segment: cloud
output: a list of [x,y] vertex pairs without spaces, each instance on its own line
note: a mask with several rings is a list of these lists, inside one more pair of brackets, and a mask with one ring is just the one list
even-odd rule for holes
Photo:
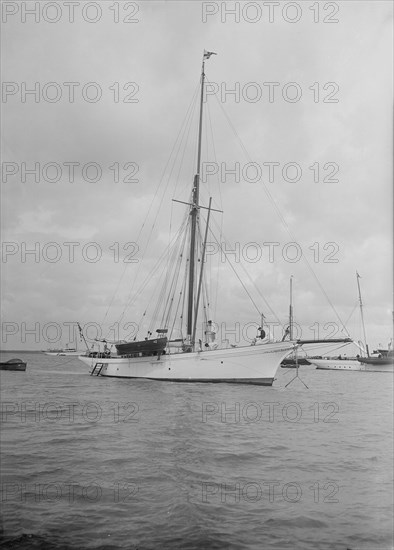
[[[259,21],[252,24],[241,14],[239,24],[230,16],[212,15],[203,23],[200,3],[141,2],[136,24],[113,23],[114,12],[104,7],[101,20],[91,25],[77,13],[73,24],[64,18],[55,25],[12,17],[4,28],[3,80],[17,83],[18,91],[3,104],[3,160],[18,168],[2,185],[3,241],[17,243],[17,251],[3,263],[6,320],[40,322],[75,319],[111,323],[122,311],[136,272],[142,282],[180,220],[182,207],[170,199],[189,200],[196,163],[197,111],[186,126],[181,126],[198,86],[201,56],[204,48],[219,52],[206,63],[206,76],[219,90],[205,106],[203,157],[229,170],[240,163],[240,181],[220,172],[201,186],[201,200],[205,205],[213,194],[215,207],[224,210],[224,214],[213,213],[213,224],[223,228],[230,247],[239,247],[240,260],[259,245],[261,259],[245,262],[247,285],[260,310],[268,311],[262,293],[283,323],[288,316],[288,279],[294,274],[297,291],[297,314],[306,327],[336,317],[319,284],[343,319],[348,316],[355,304],[354,270],[362,271],[372,343],[391,331],[392,261],[392,190],[391,129],[391,6],[381,2],[377,7],[364,2],[340,3],[339,24],[312,23],[313,11],[304,9],[299,23],[286,23],[279,8],[274,22],[269,24],[267,10]],[[219,262],[221,313],[224,319],[247,321],[259,317],[255,308],[236,287],[236,277]],[[302,167],[302,180],[292,183],[283,177],[283,167],[291,161]],[[129,243],[138,243],[138,259],[146,259],[147,271],[141,262],[125,266],[123,261]],[[262,167],[262,180],[251,184],[241,171],[251,161]],[[171,152],[181,127],[187,147],[179,149],[178,159],[183,158],[183,168],[172,164]],[[58,102],[47,100],[45,84],[57,82],[62,94]],[[294,263],[285,255],[293,241],[302,249],[302,259]],[[39,262],[30,254],[23,259],[23,246],[30,247],[39,242]],[[30,93],[22,103],[23,82],[29,90],[38,82],[38,102]],[[294,81],[303,92],[299,102],[288,101],[297,88],[285,86]],[[144,309],[142,296],[127,319],[139,317]],[[55,241],[63,254],[57,263],[49,260],[56,250],[47,246]],[[266,164],[278,161],[274,182],[270,181]],[[75,82],[75,101],[70,103],[66,82]],[[322,181],[331,175],[334,162],[339,168],[336,183]],[[93,242],[100,248],[101,258],[94,263],[86,254],[95,252]],[[95,103],[85,98],[97,88],[103,96]],[[68,242],[76,243],[74,261],[70,262]],[[53,182],[55,166],[61,169],[59,181]],[[21,174],[38,166],[38,183],[33,173]],[[102,172],[94,183],[94,165]],[[276,254],[273,263],[269,257],[270,245]],[[256,102],[249,93],[262,91]],[[325,262],[331,252],[338,262]],[[269,89],[275,93],[275,101],[269,101]],[[74,178],[70,178],[70,163],[74,163]],[[339,102],[324,102],[331,97]]]

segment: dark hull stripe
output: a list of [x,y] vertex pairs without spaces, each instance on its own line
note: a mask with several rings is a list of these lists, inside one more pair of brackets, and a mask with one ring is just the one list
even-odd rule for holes
[[124,376],[118,376],[112,375],[100,374],[99,377],[119,378],[119,379],[123,378],[141,380],[151,380],[165,382],[171,382],[194,383],[221,383],[244,384],[257,385],[272,386],[274,378],[267,378],[245,379],[186,379],[150,378],[146,377]]

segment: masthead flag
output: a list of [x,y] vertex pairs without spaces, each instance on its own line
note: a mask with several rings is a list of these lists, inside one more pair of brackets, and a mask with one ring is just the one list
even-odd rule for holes
[[205,59],[209,59],[211,55],[218,55],[214,52],[209,52],[205,50],[204,49],[204,54],[203,58]]
[[361,277],[358,272],[357,270],[356,272],[356,276],[359,278],[361,278]]

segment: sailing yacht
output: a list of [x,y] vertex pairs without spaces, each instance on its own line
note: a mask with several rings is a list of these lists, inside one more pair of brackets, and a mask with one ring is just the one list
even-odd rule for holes
[[[190,201],[182,203],[186,206],[185,217],[167,264],[165,280],[155,313],[156,326],[151,325],[144,338],[112,342],[117,354],[108,349],[106,340],[104,351],[88,352],[78,359],[91,367],[91,375],[122,378],[139,378],[166,381],[191,382],[220,382],[254,384],[271,386],[282,360],[300,344],[296,340],[271,341],[266,335],[263,325],[264,315],[260,317],[256,336],[249,345],[231,345],[228,341],[220,342],[216,340],[215,326],[207,314],[207,294],[204,286],[206,246],[212,209],[212,197],[207,206],[200,201],[201,147],[202,143],[205,70],[205,63],[214,52],[203,52],[199,97],[199,114],[196,170],[193,179]],[[205,235],[203,239],[200,225],[202,212],[206,213]],[[181,323],[181,328],[175,329],[175,322]],[[197,327],[202,327],[201,338]],[[181,273],[185,274],[184,283],[182,278]]]
[[[91,374],[106,377],[131,378],[142,378],[167,381],[225,382],[248,383],[271,386],[281,362],[297,345],[295,341],[271,342],[265,337],[265,332],[261,326],[251,345],[231,346],[217,342],[212,320],[206,320],[203,338],[197,338],[198,313],[201,308],[205,261],[204,261],[210,214],[212,210],[210,201],[208,206],[200,204],[200,192],[201,154],[203,115],[203,100],[205,76],[205,62],[214,53],[204,51],[202,65],[200,84],[200,100],[196,172],[193,179],[191,199],[187,206],[186,222],[184,230],[188,239],[182,250],[173,258],[176,264],[181,257],[187,257],[186,277],[187,281],[181,293],[185,303],[185,313],[186,323],[185,334],[180,338],[173,337],[173,321],[169,312],[174,301],[174,296],[162,301],[168,306],[163,318],[165,324],[156,330],[156,336],[150,332],[143,339],[126,342],[115,342],[116,355],[108,351],[89,353],[79,356],[80,360],[91,367]],[[207,213],[204,243],[199,242],[201,208]],[[176,286],[168,284],[169,292]],[[180,273],[174,272],[175,279]]]
[[308,358],[311,363],[316,366],[317,369],[326,370],[332,370],[382,372],[393,372],[394,358],[392,350],[376,350],[367,357],[363,356],[349,357],[340,355],[336,357],[331,357],[318,359]]
[[353,358],[343,357],[340,355],[336,357],[318,359],[308,358],[311,363],[316,366],[317,369],[326,370],[362,371],[379,372],[393,372],[393,355],[387,357],[387,361],[382,361],[382,356],[378,353],[371,355],[367,358],[359,357]]
[[363,330],[364,344],[361,348],[362,354],[355,357],[350,357],[339,355],[335,357],[329,357],[317,359],[309,358],[310,362],[315,365],[317,369],[326,370],[360,371],[383,372],[393,372],[393,351],[389,349],[387,350],[376,350],[370,355],[366,334],[363,311],[363,305],[359,280],[361,276],[356,272],[360,313]]

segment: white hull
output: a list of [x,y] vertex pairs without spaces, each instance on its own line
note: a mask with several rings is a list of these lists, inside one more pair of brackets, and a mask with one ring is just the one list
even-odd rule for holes
[[349,370],[358,371],[381,372],[393,372],[393,364],[384,365],[380,365],[366,364],[361,363],[357,360],[347,359],[323,359],[315,360],[309,359],[311,363],[315,365],[317,369],[328,370]]
[[271,386],[281,362],[294,347],[294,342],[280,342],[269,344],[203,351],[199,352],[166,354],[159,357],[154,356],[131,358],[118,357],[104,358],[93,358],[80,355],[79,360],[92,367],[91,373],[107,377],[130,378],[141,378],[165,381],[192,382],[222,382],[247,383]]

